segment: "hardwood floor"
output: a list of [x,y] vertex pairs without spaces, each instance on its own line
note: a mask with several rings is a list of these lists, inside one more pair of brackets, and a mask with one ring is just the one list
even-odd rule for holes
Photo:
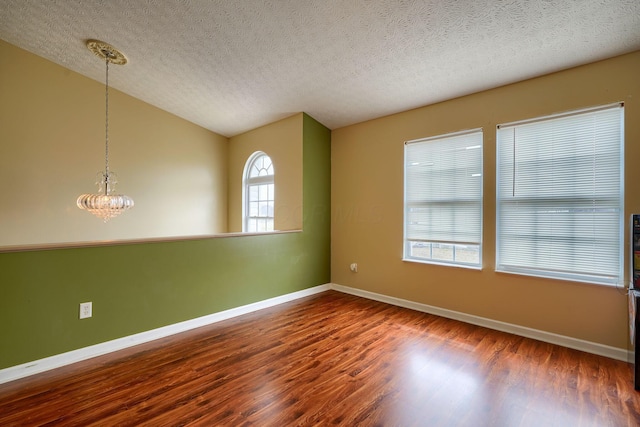
[[13,382],[0,386],[0,426],[82,425],[111,426],[317,426],[640,426],[640,393],[634,391],[630,364],[496,331],[331,291],[313,296]]

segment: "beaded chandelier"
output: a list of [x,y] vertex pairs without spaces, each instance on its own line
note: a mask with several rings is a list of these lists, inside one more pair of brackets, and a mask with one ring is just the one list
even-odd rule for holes
[[130,197],[120,194],[114,194],[114,190],[117,180],[115,173],[111,172],[109,168],[109,136],[108,132],[109,118],[109,86],[108,82],[109,68],[110,63],[117,65],[123,65],[127,63],[127,58],[120,52],[112,46],[106,43],[95,40],[87,40],[87,47],[95,54],[99,57],[105,60],[106,67],[105,92],[105,170],[98,173],[97,177],[98,193],[94,194],[82,194],[77,199],[77,206],[81,209],[86,210],[106,222],[134,206],[134,202]]

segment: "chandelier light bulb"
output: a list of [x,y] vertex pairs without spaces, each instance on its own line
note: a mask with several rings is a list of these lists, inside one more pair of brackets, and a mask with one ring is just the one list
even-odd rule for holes
[[98,193],[94,194],[83,194],[78,197],[77,202],[78,207],[85,210],[102,219],[105,223],[134,206],[134,201],[126,195],[118,194],[113,194],[115,185],[117,182],[117,176],[112,172],[100,172],[96,183],[98,186]]

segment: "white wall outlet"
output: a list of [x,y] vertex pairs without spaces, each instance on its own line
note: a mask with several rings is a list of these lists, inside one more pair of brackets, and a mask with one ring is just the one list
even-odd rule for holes
[[354,263],[350,264],[350,269],[352,272],[356,272],[358,271],[358,267],[357,263]]
[[86,302],[84,303],[80,303],[79,318],[82,319],[88,318],[92,317],[92,302]]

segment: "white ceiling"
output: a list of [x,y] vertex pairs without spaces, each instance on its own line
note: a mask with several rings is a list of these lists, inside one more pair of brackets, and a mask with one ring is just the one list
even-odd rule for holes
[[231,0],[0,0],[0,38],[88,77],[104,82],[104,63],[85,48],[86,39],[98,39],[111,44],[127,55],[129,62],[125,67],[110,67],[110,86],[225,136],[232,136],[303,110],[332,129],[640,49],[640,0]]

